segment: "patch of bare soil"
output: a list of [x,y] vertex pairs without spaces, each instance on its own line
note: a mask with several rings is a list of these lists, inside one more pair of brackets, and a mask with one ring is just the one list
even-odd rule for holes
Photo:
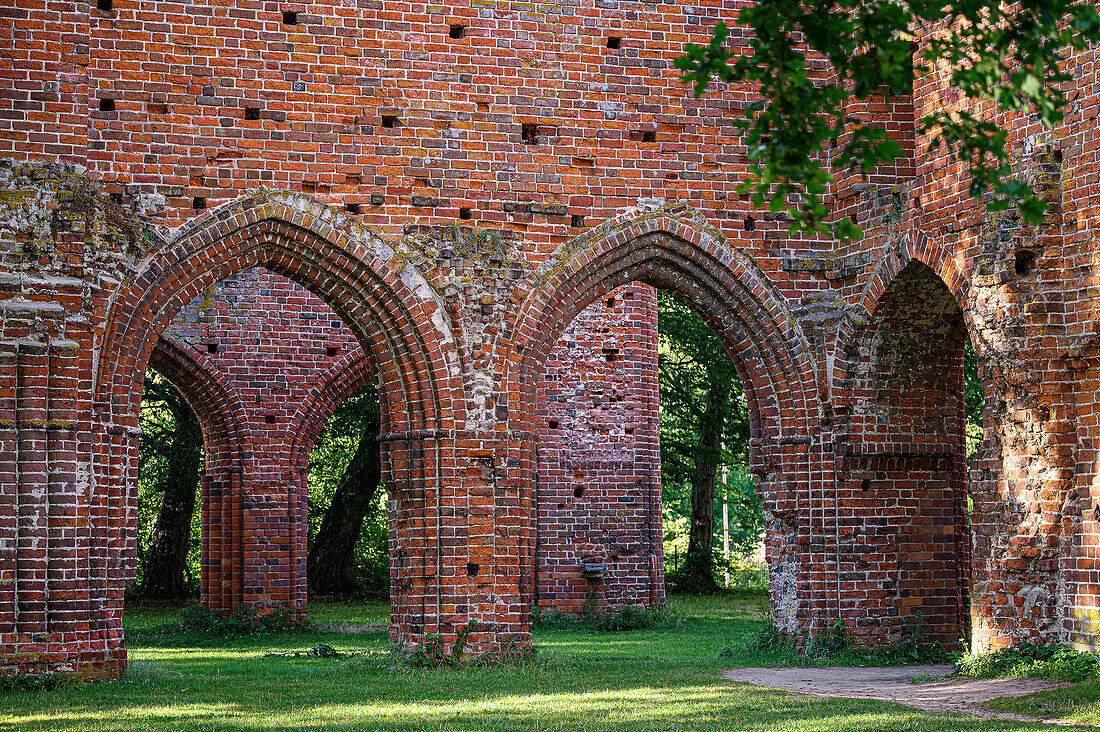
[[1061,682],[1030,678],[1012,679],[945,679],[913,684],[913,679],[944,676],[952,671],[951,665],[922,665],[898,667],[740,668],[723,672],[721,676],[732,681],[785,690],[814,696],[871,699],[898,703],[926,711],[962,713],[988,718],[1008,719],[1071,726],[1089,726],[1059,720],[1028,716],[988,709],[985,705],[996,698],[1021,696],[1066,685]]

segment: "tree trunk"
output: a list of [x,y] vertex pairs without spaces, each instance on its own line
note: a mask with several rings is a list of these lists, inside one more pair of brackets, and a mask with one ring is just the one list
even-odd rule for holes
[[175,425],[168,461],[163,501],[146,559],[141,594],[148,599],[167,600],[186,600],[188,586],[186,581],[187,561],[199,479],[199,470],[203,452],[203,443],[200,424],[192,409],[175,390],[168,390],[164,401],[173,414]]
[[380,481],[381,473],[378,439],[379,427],[377,411],[366,415],[355,454],[342,475],[331,504],[326,512],[308,555],[307,568],[308,584],[310,591],[322,594],[356,594],[362,589],[355,575],[354,550]]
[[721,446],[729,396],[728,385],[717,379],[712,378],[708,392],[706,407],[699,424],[697,447],[694,458],[694,474],[692,480],[691,505],[691,529],[687,554],[677,582],[677,590],[695,593],[707,593],[717,591],[719,587],[714,577],[714,566],[712,548],[714,529],[714,509],[718,470],[721,460]]

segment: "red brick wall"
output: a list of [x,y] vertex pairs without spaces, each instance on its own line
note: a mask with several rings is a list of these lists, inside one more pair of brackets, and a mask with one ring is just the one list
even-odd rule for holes
[[657,308],[654,288],[636,283],[617,288],[579,313],[551,352],[539,387],[537,521],[536,530],[537,605],[540,609],[576,613],[664,603],[661,510],[659,420],[657,405]]
[[6,101],[0,107],[0,155],[22,159],[62,160],[83,163],[87,158],[89,84],[87,70],[90,59],[89,36],[89,16],[86,4],[53,0],[23,0],[6,5],[0,12],[0,97]]
[[[741,371],[751,415],[750,460],[766,506],[773,609],[781,628],[818,633],[839,619],[856,629],[869,600],[846,579],[850,526],[872,525],[884,512],[880,501],[846,503],[857,470],[841,446],[862,444],[869,421],[845,421],[844,408],[861,399],[857,354],[896,276],[913,260],[927,264],[951,292],[978,354],[986,394],[985,441],[971,465],[974,640],[979,648],[1021,640],[1097,643],[1097,374],[1097,49],[1066,59],[1077,92],[1064,122],[1046,131],[1030,115],[1004,116],[1015,168],[1037,184],[1053,206],[1041,227],[990,214],[969,200],[964,172],[910,124],[933,108],[973,107],[937,72],[917,82],[912,98],[868,107],[869,123],[884,123],[913,155],[863,182],[839,180],[832,203],[837,215],[855,215],[867,236],[847,247],[791,235],[777,216],[753,209],[734,189],[747,164],[730,120],[753,99],[749,89],[721,88],[696,101],[670,62],[736,6],[481,6],[346,5],[298,5],[299,25],[282,25],[282,9],[256,1],[225,6],[116,2],[114,12],[39,2],[0,15],[0,128],[0,149],[17,162],[0,166],[0,307],[0,485],[9,486],[0,524],[12,538],[0,560],[0,590],[30,603],[0,622],[8,669],[122,668],[121,597],[133,571],[137,386],[167,323],[213,283],[257,266],[298,281],[339,313],[366,349],[382,383],[385,475],[394,485],[394,641],[405,647],[476,618],[475,651],[496,652],[527,648],[536,537],[538,386],[546,360],[576,314],[617,287],[637,281],[678,291],[711,320]],[[261,602],[262,567],[243,561],[274,544],[292,547],[267,520],[270,508],[301,500],[305,484],[290,464],[281,483],[249,484],[243,465],[225,464],[207,484],[217,512],[243,541],[215,550],[225,601]],[[921,466],[941,496],[921,495],[921,517],[956,484],[939,462]],[[449,39],[448,24],[468,24],[466,38]],[[886,466],[883,485],[909,492]],[[931,581],[931,598],[951,590],[943,578]],[[36,538],[53,535],[44,559]]]

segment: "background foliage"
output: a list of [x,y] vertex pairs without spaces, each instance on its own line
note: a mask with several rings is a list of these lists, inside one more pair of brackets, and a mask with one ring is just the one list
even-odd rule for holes
[[[1031,114],[1048,129],[1061,120],[1072,80],[1062,65],[1069,49],[1079,50],[1100,39],[1100,19],[1094,3],[1041,0],[1005,4],[971,0],[947,3],[864,0],[760,0],[742,5],[736,21],[752,31],[731,41],[726,23],[718,23],[709,46],[690,45],[676,64],[700,96],[714,79],[761,96],[735,122],[748,149],[749,172],[739,189],[752,194],[753,205],[789,215],[792,229],[827,233],[842,241],[860,237],[861,231],[845,217],[832,217],[828,198],[835,170],[865,177],[880,164],[890,163],[902,154],[902,148],[882,127],[863,123],[863,106],[851,102],[911,95],[917,77],[937,73],[943,86],[960,91],[962,105],[934,106],[918,121],[919,133],[930,137],[933,151],[940,146],[968,172],[970,193],[976,199],[984,197],[990,210],[1013,207],[1031,223],[1039,223],[1047,206],[1026,182],[1012,175],[1006,133],[995,121],[992,112]],[[826,70],[807,60],[809,55],[825,59]]]
[[711,326],[685,304],[669,293],[658,292],[659,352],[658,363],[661,454],[666,560],[667,569],[675,571],[687,552],[690,528],[692,480],[696,471],[695,456],[699,452],[698,437],[700,421],[705,410],[711,381],[716,378],[731,394],[722,418],[723,446],[718,456],[719,468],[715,499],[715,531],[712,549],[719,575],[724,568],[721,528],[722,500],[729,502],[731,557],[733,575],[759,585],[759,571],[749,557],[758,549],[764,525],[763,507],[747,464],[747,445],[749,434],[748,410],[743,389],[733,363]]
[[[134,587],[140,587],[144,580],[146,556],[163,501],[172,441],[176,431],[176,421],[168,404],[170,400],[182,401],[182,397],[175,388],[156,371],[147,371],[143,388],[139,422],[142,435],[139,445],[138,540],[137,580]],[[186,574],[190,596],[197,597],[199,589],[200,510],[193,514]],[[203,465],[200,459],[199,476],[203,471]]]
[[[373,411],[376,415],[379,409],[375,386],[371,384],[358,391],[338,408],[326,424],[310,456],[308,479],[308,505],[309,541],[311,545],[343,474],[355,453],[367,413]],[[382,484],[375,495],[372,506],[355,549],[355,560],[360,582],[365,589],[374,592],[389,593],[389,574],[387,492]]]

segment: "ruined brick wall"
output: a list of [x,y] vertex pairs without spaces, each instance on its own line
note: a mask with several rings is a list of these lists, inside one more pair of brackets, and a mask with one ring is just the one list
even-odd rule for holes
[[[536,581],[540,608],[580,613],[590,587],[597,591],[596,607],[642,606],[664,601],[661,550],[659,435],[656,410],[656,300],[652,288],[638,285],[617,291],[583,311],[563,339],[543,378],[547,415],[557,426],[540,428]],[[371,377],[354,335],[327,304],[298,284],[266,270],[253,268],[218,283],[183,309],[166,329],[154,364],[195,404],[210,444],[222,438],[226,423],[236,419],[249,434],[248,476],[256,482],[281,481],[288,462],[300,470],[320,429],[336,407]],[[251,544],[254,550],[263,545],[263,560],[281,571],[264,572],[254,584],[265,603],[301,607],[307,587],[303,569],[305,504],[291,505],[275,496],[261,509],[268,514],[264,525],[271,538]],[[206,495],[202,503],[204,579],[212,579],[211,564],[230,548],[220,516],[212,515]],[[204,582],[203,604],[214,609],[233,608],[214,581]],[[229,397],[214,410],[200,402],[215,388]],[[585,580],[582,562],[599,563],[601,577]],[[186,366],[201,361],[198,380]]]
[[894,277],[914,258],[927,263],[952,292],[975,348],[985,393],[984,440],[968,471],[972,501],[972,606],[974,647],[986,648],[1025,638],[1095,645],[1096,596],[1080,584],[1093,568],[1090,545],[1097,470],[1092,421],[1086,414],[1096,402],[1095,383],[1086,378],[1096,358],[1095,291],[1097,204],[1095,187],[1097,82],[1095,47],[1068,57],[1065,68],[1075,78],[1065,121],[1047,130],[1031,115],[992,115],[989,109],[972,108],[939,72],[920,79],[914,91],[914,114],[920,116],[933,108],[962,109],[994,118],[1007,129],[1014,171],[1033,185],[1050,206],[1041,225],[1026,224],[1013,213],[990,213],[969,198],[968,180],[958,164],[918,135],[914,150],[914,177],[888,189],[853,189],[838,201],[840,211],[856,216],[869,232],[854,263],[858,275],[846,290],[868,306],[841,326],[838,352],[852,348],[867,317]]
[[[986,395],[985,440],[970,466],[973,642],[980,648],[1023,639],[1096,645],[1100,626],[1097,430],[1097,48],[1066,58],[1076,92],[1065,120],[1049,131],[1026,115],[1006,119],[1015,169],[1036,183],[1052,205],[1044,225],[1031,227],[970,202],[964,174],[912,124],[932,108],[959,108],[965,103],[937,72],[917,82],[912,96],[868,106],[867,119],[897,135],[907,156],[865,182],[841,178],[831,193],[834,212],[857,219],[866,236],[848,246],[790,235],[780,217],[755,210],[735,192],[747,161],[730,119],[754,99],[749,89],[719,88],[696,101],[672,64],[686,41],[705,42],[715,21],[734,17],[735,5],[655,7],[634,3],[468,6],[320,5],[115,3],[112,11],[28,1],[0,16],[0,146],[13,162],[0,168],[0,486],[0,523],[9,539],[0,556],[0,591],[18,600],[0,625],[6,668],[116,674],[122,665],[121,595],[132,574],[137,386],[169,322],[214,283],[258,266],[288,277],[323,299],[350,326],[382,385],[384,471],[394,490],[394,642],[406,647],[477,618],[473,649],[493,653],[527,648],[535,550],[539,378],[562,333],[577,314],[616,288],[635,281],[676,291],[712,323],[741,373],[750,412],[749,462],[765,504],[772,604],[780,628],[817,634],[839,619],[873,645],[916,629],[926,603],[952,632],[944,599],[964,603],[950,580],[967,559],[919,564],[935,578],[909,572],[910,584],[867,574],[882,553],[868,532],[902,493],[914,502],[891,532],[933,515],[947,548],[949,519],[934,506],[957,499],[959,443],[939,457],[852,459],[851,445],[927,443],[914,420],[871,421],[862,353],[880,332],[893,282],[916,260],[929,267],[952,295],[978,355]],[[265,536],[263,507],[301,495],[301,477],[251,481],[242,452],[227,448],[207,488],[232,536]],[[217,558],[224,597],[265,607],[261,568],[230,543]],[[874,397],[885,410],[913,390],[888,379]]]
[[613,290],[581,311],[551,352],[538,391],[538,451],[536,549],[536,604],[540,609],[572,613],[664,604],[657,362],[657,308],[654,288],[635,283]]
[[[838,481],[835,507],[838,525],[838,573],[845,587],[839,598],[844,616],[853,620],[853,637],[880,633],[894,643],[912,641],[915,633],[952,649],[969,634],[969,536],[965,455],[957,447],[965,442],[965,404],[963,396],[963,353],[966,336],[960,308],[940,279],[923,263],[909,264],[894,281],[854,348],[851,401],[838,415],[838,426],[853,437],[840,445],[845,481]],[[919,631],[906,618],[919,613]]]

